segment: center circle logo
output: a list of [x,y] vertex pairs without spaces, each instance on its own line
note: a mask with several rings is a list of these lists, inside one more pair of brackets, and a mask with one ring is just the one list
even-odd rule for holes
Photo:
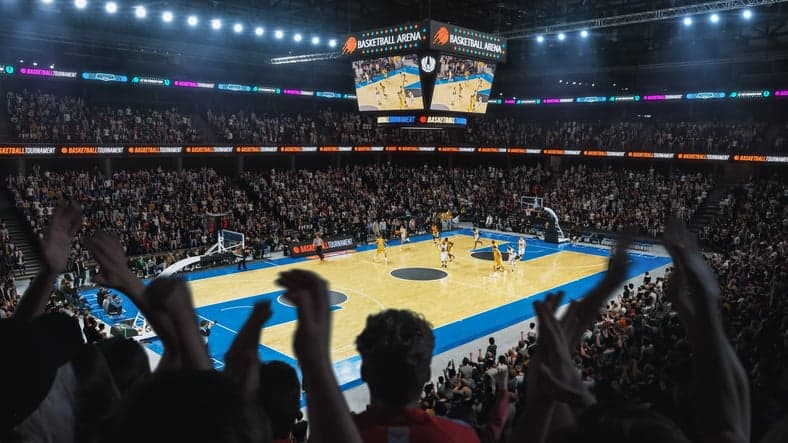
[[430,56],[426,56],[421,59],[421,67],[423,72],[428,73],[432,73],[435,69],[436,65],[436,61],[434,57]]

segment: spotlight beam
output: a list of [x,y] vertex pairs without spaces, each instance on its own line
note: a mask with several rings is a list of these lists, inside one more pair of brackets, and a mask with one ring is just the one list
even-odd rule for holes
[[582,21],[508,31],[501,33],[502,37],[509,39],[521,39],[532,38],[538,35],[579,32],[584,29],[588,30],[614,27],[633,24],[668,20],[673,19],[680,19],[686,16],[690,16],[750,8],[788,2],[788,0],[727,0],[721,1],[706,2],[683,6],[608,17],[603,17]]

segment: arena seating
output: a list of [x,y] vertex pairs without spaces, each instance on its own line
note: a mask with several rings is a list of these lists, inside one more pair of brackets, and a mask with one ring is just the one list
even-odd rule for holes
[[186,143],[198,140],[197,130],[192,126],[191,119],[174,108],[159,109],[141,108],[133,108],[127,105],[100,106],[85,103],[82,98],[22,90],[7,93],[6,103],[11,126],[19,142],[102,143],[141,143],[153,141],[167,143]]
[[593,149],[631,151],[726,153],[787,152],[788,128],[783,122],[778,124],[761,121],[686,119],[678,116],[673,119],[643,119],[638,116],[601,116],[594,120],[579,120],[575,117],[546,121],[497,113],[469,119],[468,128],[451,131],[407,131],[378,127],[373,117],[329,109],[280,109],[281,105],[262,104],[259,108],[233,108],[224,104],[208,108],[202,116],[207,124],[199,129],[192,121],[193,117],[172,106],[163,106],[159,109],[143,108],[126,104],[120,99],[111,105],[86,103],[83,98],[23,89],[7,92],[6,103],[14,140],[20,142],[99,143],[185,143],[201,141],[219,141],[241,144],[280,144],[309,145],[332,144],[350,145],[355,144],[461,144],[485,146],[523,146],[539,148]]
[[[777,374],[785,370],[784,354],[788,321],[785,262],[788,257],[788,202],[785,178],[771,177],[753,180],[732,190],[717,218],[702,231],[700,236],[710,248],[719,250],[706,257],[722,288],[720,304],[726,333],[748,375],[753,403],[753,435],[762,435],[772,426],[768,407],[779,403],[780,381]],[[585,386],[592,390],[600,402],[626,403],[644,405],[659,412],[684,428],[689,436],[695,431],[688,417],[689,378],[692,371],[688,338],[667,292],[672,271],[663,277],[646,279],[627,285],[611,299],[597,316],[593,327],[586,332],[574,359]],[[536,331],[532,323],[530,331],[521,331],[521,339],[517,346],[507,349],[487,348],[484,355],[458,356],[456,361],[463,361],[461,367],[450,366],[425,387],[421,405],[437,415],[467,419],[463,414],[470,410],[473,421],[490,402],[485,375],[501,367],[510,372],[508,390],[516,401],[518,416],[525,404],[526,382],[537,347]],[[703,177],[697,176],[684,182],[691,188],[704,186]],[[613,178],[603,173],[588,183],[600,184]]]

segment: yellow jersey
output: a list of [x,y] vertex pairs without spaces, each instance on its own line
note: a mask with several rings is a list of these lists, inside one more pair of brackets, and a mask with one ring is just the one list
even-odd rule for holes
[[379,238],[376,240],[377,246],[377,250],[380,251],[384,250],[385,243],[383,238]]

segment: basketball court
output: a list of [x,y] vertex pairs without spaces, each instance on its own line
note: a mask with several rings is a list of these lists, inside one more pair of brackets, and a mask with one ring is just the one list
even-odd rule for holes
[[[294,268],[308,269],[318,273],[330,282],[333,322],[331,342],[331,357],[340,383],[345,390],[360,383],[360,359],[356,353],[354,339],[363,329],[367,315],[388,308],[410,309],[423,314],[435,329],[437,354],[534,316],[532,302],[555,290],[565,290],[565,302],[580,297],[599,281],[607,265],[608,250],[601,248],[569,244],[555,245],[528,238],[525,257],[511,270],[504,260],[505,272],[493,272],[489,242],[494,239],[505,253],[507,243],[515,248],[519,236],[489,232],[482,232],[483,246],[472,250],[473,240],[469,229],[440,234],[456,243],[453,252],[457,259],[441,270],[439,253],[430,236],[420,236],[403,245],[396,241],[387,248],[388,262],[376,255],[374,244],[331,256],[324,263],[312,258],[285,258],[248,264],[250,270],[238,272],[235,266],[203,270],[182,275],[190,283],[199,317],[216,322],[210,337],[209,347],[215,367],[222,369],[225,353],[256,302],[271,300],[273,315],[263,332],[259,349],[262,360],[278,359],[297,366],[291,345],[297,317],[296,310],[282,297],[283,291],[273,283],[280,272]],[[671,261],[668,257],[633,253],[629,278],[660,267]],[[125,301],[123,315],[110,318],[95,303],[95,290],[84,291],[95,315],[110,323],[135,316],[137,312],[129,300]],[[155,352],[162,353],[162,344],[155,339],[148,346]]]

